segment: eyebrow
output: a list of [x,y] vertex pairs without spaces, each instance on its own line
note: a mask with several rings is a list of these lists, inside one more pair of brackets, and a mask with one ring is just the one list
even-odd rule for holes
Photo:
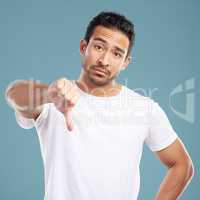
[[[93,41],[100,41],[106,44],[107,42],[107,41],[99,37],[97,37],[93,39],[95,40]],[[122,53],[125,54],[125,51],[119,47],[115,46],[116,49]]]

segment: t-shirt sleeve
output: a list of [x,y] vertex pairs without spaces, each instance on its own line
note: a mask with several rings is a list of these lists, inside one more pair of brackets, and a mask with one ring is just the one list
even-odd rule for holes
[[153,151],[158,151],[163,149],[167,147],[175,141],[178,137],[178,136],[170,123],[170,122],[167,116],[163,110],[159,105],[158,103],[154,102],[152,102],[150,112],[150,123],[149,132],[147,137],[145,140],[145,142],[149,148]]
[[44,104],[42,110],[40,114],[37,118],[36,120],[29,118],[24,117],[19,113],[16,111],[15,112],[15,117],[17,122],[20,127],[26,129],[30,129],[34,127],[39,127],[47,117],[48,115],[50,105],[48,104]]

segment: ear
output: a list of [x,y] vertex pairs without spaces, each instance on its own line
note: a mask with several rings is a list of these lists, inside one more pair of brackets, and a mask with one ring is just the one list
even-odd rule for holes
[[131,62],[132,59],[131,56],[128,56],[125,60],[123,66],[122,65],[122,70],[125,70]]
[[82,39],[81,38],[80,45],[80,51],[81,55],[84,55],[85,52],[87,47],[87,43],[86,40]]

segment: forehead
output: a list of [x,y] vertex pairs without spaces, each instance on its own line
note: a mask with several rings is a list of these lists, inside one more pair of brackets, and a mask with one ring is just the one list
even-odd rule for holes
[[90,39],[90,40],[94,40],[96,38],[101,38],[105,40],[108,44],[115,46],[117,46],[124,49],[128,49],[129,45],[129,40],[127,36],[125,34],[118,30],[114,29],[107,28],[102,26],[96,26]]

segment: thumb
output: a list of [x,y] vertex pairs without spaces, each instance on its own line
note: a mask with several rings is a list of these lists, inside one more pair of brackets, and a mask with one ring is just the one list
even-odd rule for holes
[[72,119],[71,114],[71,110],[69,110],[71,109],[67,110],[64,114],[66,122],[67,127],[69,131],[72,131],[73,129],[74,128]]

